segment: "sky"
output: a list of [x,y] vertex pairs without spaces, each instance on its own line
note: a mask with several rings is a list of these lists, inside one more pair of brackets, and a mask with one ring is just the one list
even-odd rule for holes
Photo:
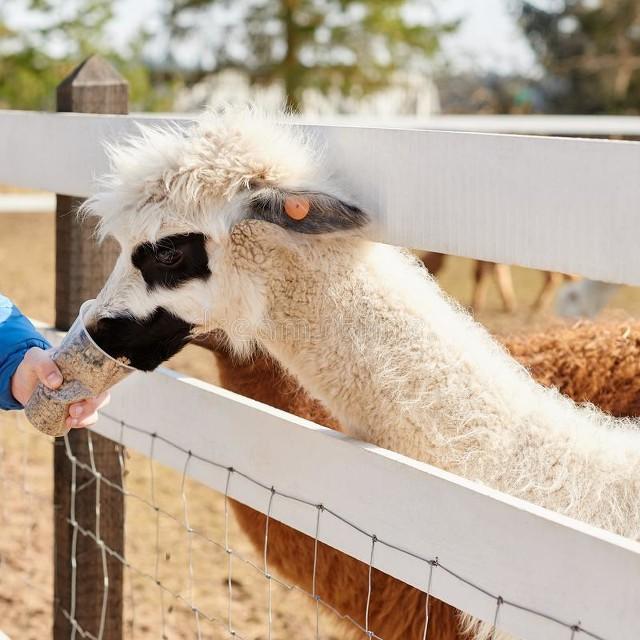
[[[472,69],[486,71],[529,73],[535,72],[534,58],[524,38],[519,32],[509,11],[511,0],[444,0],[433,2],[444,19],[463,18],[462,25],[456,34],[448,37],[444,43],[444,51],[455,69],[462,70]],[[111,37],[115,43],[123,44],[143,24],[151,27],[159,23],[164,0],[115,0],[116,19],[111,28]],[[18,27],[29,22],[29,17],[22,7],[22,0],[10,0],[11,4],[5,5],[5,14],[10,25]],[[158,54],[164,42],[160,38],[155,45]],[[552,0],[537,0],[541,4]]]
[[532,52],[517,26],[514,17],[509,11],[510,0],[445,0],[442,4],[441,15],[446,18],[463,18],[461,26],[444,44],[444,49],[457,68],[491,70],[502,72],[514,72],[529,73],[535,70],[535,60]]

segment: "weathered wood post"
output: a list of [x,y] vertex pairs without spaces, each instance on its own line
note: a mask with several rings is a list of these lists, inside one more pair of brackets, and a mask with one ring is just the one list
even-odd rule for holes
[[[63,438],[56,439],[54,461],[55,557],[54,584],[54,640],[67,640],[72,637],[73,619],[81,631],[104,640],[122,640],[122,610],[123,566],[112,554],[106,553],[106,577],[103,568],[103,551],[93,538],[82,533],[81,528],[96,535],[97,505],[99,509],[99,535],[109,549],[124,556],[124,498],[122,492],[95,478],[95,474],[76,466],[75,519],[77,530],[74,541],[74,525],[71,518],[73,465],[68,458]],[[82,200],[57,193],[56,222],[56,328],[66,331],[74,320],[83,301],[96,295],[110,272],[117,256],[116,246],[110,242],[98,247],[92,235],[94,225],[87,222],[80,223],[74,212]],[[128,84],[109,63],[93,55],[75,69],[57,88],[57,111],[111,114],[126,114],[128,110]],[[121,477],[116,444],[96,434],[91,434],[95,467],[100,474],[111,482],[120,485]],[[68,436],[72,454],[82,463],[90,464],[87,430],[72,430]],[[99,506],[95,500],[98,482],[100,494]],[[102,616],[106,591],[106,614]],[[71,562],[78,563],[75,573]]]

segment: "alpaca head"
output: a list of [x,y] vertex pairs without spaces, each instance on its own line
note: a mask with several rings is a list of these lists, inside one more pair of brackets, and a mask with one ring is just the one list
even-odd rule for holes
[[179,350],[191,337],[217,329],[228,329],[230,323],[240,319],[251,322],[263,314],[262,292],[267,269],[265,244],[302,248],[318,237],[341,238],[366,224],[368,216],[340,196],[323,165],[317,145],[299,128],[274,123],[255,111],[204,116],[190,129],[141,128],[140,135],[109,149],[112,172],[101,181],[101,189],[83,205],[83,213],[99,217],[99,236],[113,236],[122,249],[115,267],[86,322],[91,335],[110,355],[128,358],[135,367],[150,371]]

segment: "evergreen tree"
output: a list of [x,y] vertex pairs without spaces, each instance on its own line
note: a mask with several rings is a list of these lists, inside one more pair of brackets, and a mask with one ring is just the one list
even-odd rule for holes
[[38,25],[18,32],[7,25],[6,7],[0,6],[0,108],[46,110],[55,107],[55,87],[76,66],[91,53],[98,53],[110,59],[116,67],[130,82],[131,107],[142,110],[167,109],[171,106],[170,96],[153,86],[151,74],[141,55],[147,34],[138,34],[125,52],[115,51],[109,41],[107,28],[113,19],[113,2],[109,0],[81,0],[71,3],[66,0],[28,0],[26,7],[35,19],[30,22]]
[[437,23],[424,0],[240,0],[173,0],[168,20],[175,36],[185,39],[200,33],[208,44],[208,51],[201,58],[194,79],[211,72],[230,67],[245,71],[253,83],[271,83],[276,80],[282,81],[289,108],[298,109],[304,89],[312,87],[325,91],[332,89],[344,96],[360,96],[388,85],[391,75],[398,70],[414,70],[428,72],[427,61],[438,51],[440,36],[455,29],[456,23]]
[[605,113],[640,114],[640,2],[636,0],[564,0],[548,9],[527,1],[521,3],[519,22],[546,75],[542,83],[548,104],[546,110],[559,113]]

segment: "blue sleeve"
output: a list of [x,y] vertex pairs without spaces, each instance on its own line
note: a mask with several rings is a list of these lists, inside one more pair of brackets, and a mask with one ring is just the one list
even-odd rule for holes
[[11,379],[15,371],[22,360],[26,351],[32,347],[37,347],[45,349],[50,346],[47,342],[37,331],[31,323],[10,300],[0,294],[0,409],[21,409],[22,405],[11,395]]

